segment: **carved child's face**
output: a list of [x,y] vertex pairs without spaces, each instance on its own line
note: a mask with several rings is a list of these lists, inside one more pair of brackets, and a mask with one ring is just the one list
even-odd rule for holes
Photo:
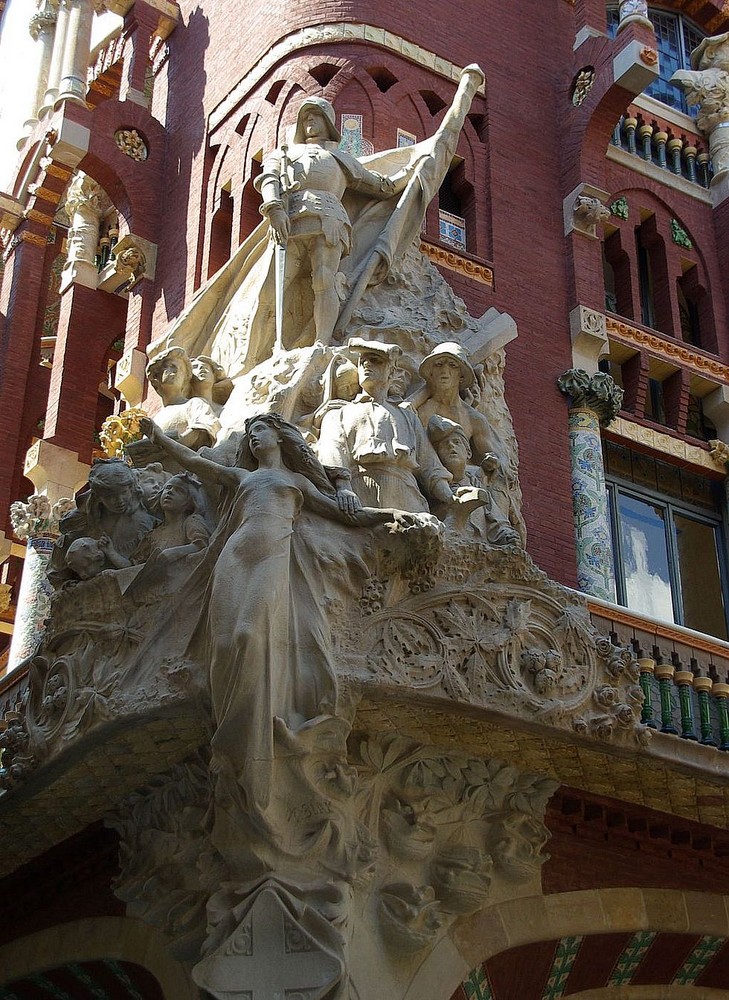
[[437,454],[445,468],[459,480],[463,477],[470,453],[469,443],[461,433],[452,433],[437,444]]
[[174,476],[164,486],[160,492],[159,497],[159,504],[162,510],[167,514],[179,514],[191,512],[192,505],[192,501],[188,491],[184,484]]
[[89,538],[81,538],[72,543],[66,554],[66,565],[82,580],[87,580],[93,578],[105,569],[106,563],[104,553],[96,540]]

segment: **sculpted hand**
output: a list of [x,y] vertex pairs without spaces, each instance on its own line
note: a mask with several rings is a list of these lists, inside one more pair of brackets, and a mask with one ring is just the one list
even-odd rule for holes
[[290,233],[290,220],[285,210],[281,207],[273,207],[268,215],[269,224],[274,241],[281,246],[286,246]]
[[158,431],[157,425],[148,417],[142,417],[139,422],[139,426],[141,431],[149,440],[154,441],[156,440],[156,435]]
[[346,489],[342,489],[337,492],[336,499],[340,511],[351,516],[361,509],[362,505],[357,495],[352,490]]

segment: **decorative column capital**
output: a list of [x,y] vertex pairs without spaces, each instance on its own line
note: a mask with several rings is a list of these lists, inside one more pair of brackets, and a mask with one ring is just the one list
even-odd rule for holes
[[78,212],[83,212],[100,217],[107,205],[105,204],[108,200],[102,189],[94,179],[82,172],[78,172],[71,181],[68,187],[65,200],[65,206],[69,217]]
[[653,25],[648,16],[648,5],[647,0],[620,0],[619,5],[619,13],[620,19],[618,27],[618,33],[625,29],[630,23],[638,23],[653,29]]
[[63,498],[52,504],[48,496],[41,494],[33,494],[26,502],[20,501],[14,502],[10,508],[10,518],[14,534],[21,541],[27,542],[38,537],[56,537],[59,533],[59,523],[61,518],[71,510],[75,508],[75,501],[70,498]]
[[29,23],[29,32],[35,42],[41,35],[52,30],[57,22],[58,12],[58,4],[53,2],[53,0],[40,0],[37,11],[31,17]]
[[592,375],[581,369],[573,368],[566,372],[557,379],[559,389],[570,398],[571,408],[584,408],[592,410],[597,416],[601,426],[607,426],[617,415],[622,405],[623,391],[608,373],[598,372]]

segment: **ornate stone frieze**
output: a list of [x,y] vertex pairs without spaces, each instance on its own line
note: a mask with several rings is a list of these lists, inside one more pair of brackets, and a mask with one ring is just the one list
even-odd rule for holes
[[617,415],[622,405],[623,391],[607,373],[600,372],[590,375],[582,369],[571,369],[558,378],[559,390],[569,397],[573,408],[586,408],[596,413],[602,426],[607,426]]
[[729,384],[729,366],[714,358],[709,357],[692,350],[687,346],[642,329],[609,315],[606,319],[608,335],[624,343],[640,348],[646,348],[657,356],[681,365],[701,374]]
[[422,240],[420,244],[420,251],[435,264],[492,287],[494,282],[494,273],[492,268],[438,245]]

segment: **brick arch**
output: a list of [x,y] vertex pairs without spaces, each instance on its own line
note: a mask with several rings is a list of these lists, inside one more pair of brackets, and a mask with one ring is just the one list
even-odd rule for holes
[[[153,242],[159,238],[160,208],[162,201],[162,173],[167,139],[165,129],[147,110],[133,103],[108,100],[94,109],[88,151],[78,164],[78,168],[88,174],[103,187],[120,213],[129,231]],[[144,139],[149,149],[148,158],[140,163],[123,153],[116,145],[114,135],[118,128],[135,128]]]
[[5,982],[11,982],[67,963],[111,959],[138,964],[152,974],[157,981],[166,1000],[197,1000],[198,992],[190,981],[182,965],[169,956],[162,934],[154,928],[137,920],[121,917],[98,917],[65,923],[14,941],[0,948],[0,964]]
[[570,937],[653,931],[658,933],[696,935],[729,938],[729,896],[664,889],[612,888],[569,892],[507,900],[456,922],[447,934],[423,961],[409,984],[403,1000],[449,1000],[469,974],[484,962],[515,947]]

